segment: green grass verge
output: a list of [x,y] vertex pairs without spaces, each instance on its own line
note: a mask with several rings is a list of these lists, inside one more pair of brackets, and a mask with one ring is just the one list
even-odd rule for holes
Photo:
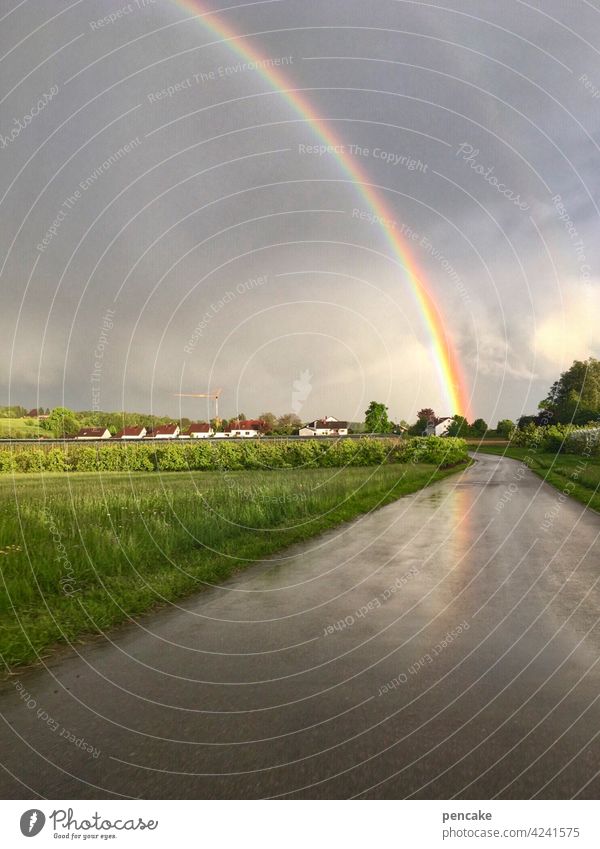
[[36,660],[57,642],[73,641],[88,633],[99,632],[158,605],[218,583],[250,563],[414,491],[465,467],[464,463],[452,469],[441,470],[430,464],[397,464],[363,468],[228,472],[45,474],[16,475],[0,480],[0,622],[0,652],[6,668]]
[[523,462],[536,474],[561,491],[568,485],[567,494],[596,511],[600,511],[600,458],[596,457],[588,458],[577,455],[547,452],[536,452],[533,448],[487,445],[478,447],[478,452],[509,457]]

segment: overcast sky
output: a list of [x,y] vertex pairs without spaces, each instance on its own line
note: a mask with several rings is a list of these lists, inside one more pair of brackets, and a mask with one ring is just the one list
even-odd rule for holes
[[[435,365],[432,343],[404,273],[364,199],[333,155],[304,154],[302,146],[320,143],[314,131],[259,72],[236,67],[241,58],[185,9],[168,0],[9,0],[0,1],[1,100],[0,155],[1,366],[4,403],[141,411],[206,418],[207,402],[175,399],[174,392],[222,388],[222,414],[297,411],[304,420],[327,414],[343,419],[360,420],[371,398],[387,402],[392,418],[411,420],[423,405],[450,415]],[[467,376],[474,414],[491,422],[533,411],[551,383],[574,359],[599,354],[600,14],[588,0],[454,0],[445,4],[392,0],[271,0],[263,2],[208,1],[237,33],[254,33],[252,44],[266,59],[283,62],[282,70],[346,144],[370,149],[360,167],[383,190],[397,226],[418,234],[411,249],[431,289]],[[399,157],[419,159],[424,166],[410,171]]]

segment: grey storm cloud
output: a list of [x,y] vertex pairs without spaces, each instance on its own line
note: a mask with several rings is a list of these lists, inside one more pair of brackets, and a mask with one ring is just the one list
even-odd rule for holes
[[[422,405],[450,414],[437,372],[432,342],[410,284],[362,191],[331,153],[305,152],[323,140],[259,69],[245,67],[234,42],[223,42],[185,7],[163,0],[91,0],[72,2],[0,3],[2,90],[0,97],[0,222],[2,381],[12,403],[118,408],[190,415],[207,411],[173,398],[176,392],[223,386],[222,413],[287,412],[296,403],[294,386],[310,377],[300,415],[359,419],[372,397],[387,401],[392,417],[410,419]],[[597,335],[584,318],[598,308],[598,157],[600,81],[600,13],[589,4],[551,0],[534,3],[455,0],[445,6],[400,0],[275,0],[209,5],[297,90],[345,146],[356,145],[362,171],[385,199],[397,232],[417,235],[407,241],[457,350],[472,394],[472,410],[490,421],[532,410],[570,358],[599,353]],[[562,344],[552,342],[560,328],[568,328]],[[413,158],[424,166],[411,171],[405,164]]]

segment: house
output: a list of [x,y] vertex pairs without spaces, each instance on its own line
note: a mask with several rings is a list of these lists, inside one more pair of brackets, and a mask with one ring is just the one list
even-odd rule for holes
[[448,430],[452,421],[452,417],[443,417],[430,420],[422,434],[425,436],[442,436],[447,435]]
[[116,439],[131,440],[143,439],[147,434],[147,429],[143,426],[131,426],[124,428],[117,434]]
[[74,438],[78,440],[87,440],[110,439],[111,437],[110,431],[106,428],[102,427],[86,427],[80,429],[78,433]]
[[176,424],[171,424],[167,425],[161,425],[154,428],[149,436],[154,439],[170,439],[177,438],[180,433],[180,427]]
[[210,424],[204,423],[191,424],[188,430],[186,435],[190,438],[208,438],[214,435],[214,432]]
[[264,428],[264,422],[261,420],[239,420],[231,422],[225,431],[231,438],[245,438],[258,437],[262,432]]
[[344,421],[340,421],[331,416],[327,416],[322,419],[313,421],[308,423],[299,430],[299,436],[341,436],[348,435],[348,422]]

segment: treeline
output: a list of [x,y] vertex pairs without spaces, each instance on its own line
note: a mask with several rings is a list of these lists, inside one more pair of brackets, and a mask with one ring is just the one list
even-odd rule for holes
[[[432,408],[424,408],[418,411],[416,422],[410,425],[404,419],[397,423],[389,419],[388,407],[384,403],[372,401],[365,413],[365,425],[360,429],[370,433],[406,433],[411,436],[420,436],[424,434],[428,427],[437,425],[446,421],[446,417],[440,418]],[[470,424],[464,416],[454,415],[450,420],[446,435],[464,438],[479,438],[498,435],[504,438],[514,429],[515,425],[511,420],[501,420],[496,431],[490,430],[488,424],[480,417]]]
[[[47,418],[40,421],[40,427],[47,432],[49,436],[60,438],[69,438],[75,436],[82,427],[107,427],[113,436],[125,427],[138,426],[144,426],[148,428],[171,423],[174,420],[170,417],[124,412],[82,411],[76,412],[66,407],[55,407]],[[188,427],[192,422],[188,419],[181,419],[180,428]]]
[[[577,361],[553,383],[546,397],[539,404],[539,412],[531,415],[522,415],[516,423],[508,419],[501,419],[494,430],[480,417],[469,423],[463,415],[453,415],[447,431],[448,436],[476,439],[494,437],[509,439],[516,429],[522,430],[530,425],[567,424],[583,425],[600,422],[600,361],[592,357],[584,361]],[[25,419],[25,423],[36,424],[50,435],[61,438],[75,436],[81,427],[104,426],[114,435],[124,427],[139,425],[149,428],[173,422],[173,417],[124,412],[74,411],[64,407],[28,410],[20,405],[0,408],[0,416],[10,419]],[[407,433],[413,436],[421,436],[428,426],[442,421],[431,408],[422,408],[417,415],[417,421],[411,425],[403,419],[396,424],[389,417],[388,407],[382,402],[372,401],[365,412],[365,422],[350,422],[350,432],[389,434]],[[290,435],[297,432],[303,421],[293,412],[278,416],[271,412],[263,412],[257,417],[265,434]],[[231,419],[210,420],[213,430],[222,430],[235,422],[249,418],[242,411]],[[184,432],[193,421],[184,417],[177,421]],[[6,435],[16,435],[17,431],[13,429]]]
[[[571,425],[587,428],[600,426],[600,361],[593,356],[584,361],[576,360],[551,386],[546,397],[539,402],[537,413],[520,416],[516,422],[506,419],[500,420],[493,431],[481,417],[470,424],[463,416],[454,415],[447,431],[449,435],[467,438],[499,437],[513,440],[517,445],[519,440],[531,440],[535,428],[549,428],[537,434],[551,450],[562,441],[564,431],[551,431],[551,425]],[[421,434],[429,422],[440,422],[431,408],[425,408],[418,412],[417,422],[408,428],[409,434]],[[525,430],[527,434],[522,437],[518,434]],[[573,438],[572,445],[576,444],[578,438]]]
[[424,463],[445,469],[467,460],[467,444],[461,439],[430,437],[407,439],[373,439],[366,437],[358,440],[343,439],[333,442],[311,439],[277,442],[247,441],[243,442],[205,441],[132,444],[128,443],[87,445],[75,444],[49,448],[0,446],[0,472],[26,472],[177,471],[229,471],[249,469],[265,470],[306,467],[374,466],[389,463]]
[[36,417],[39,415],[49,414],[51,410],[42,408],[27,409],[21,405],[13,405],[9,406],[0,406],[0,417],[13,419],[29,417]]
[[[113,436],[126,427],[143,426],[148,429],[176,422],[184,433],[191,424],[202,420],[182,417],[175,420],[171,417],[123,411],[116,412],[94,411],[77,411],[64,407],[57,407],[51,410],[42,408],[29,410],[19,405],[0,408],[0,414],[6,418],[18,420],[24,425],[37,425],[50,436],[58,438],[72,438],[84,427],[106,427]],[[266,411],[257,418],[261,423],[261,431],[267,434],[286,436],[296,433],[303,423],[295,413],[289,413],[279,416]],[[214,430],[223,430],[230,424],[249,419],[242,411],[230,419],[211,419],[210,423]],[[19,430],[17,423],[7,434],[17,437],[29,435],[26,430]],[[38,419],[42,414],[44,418]]]
[[[484,419],[478,418],[471,423],[463,416],[458,414],[451,417],[447,431],[447,435],[469,439],[478,439],[489,437],[509,438],[516,426],[514,422],[508,419],[503,419],[499,421],[496,428],[492,429]],[[428,425],[441,423],[444,419],[437,417],[433,409],[425,408],[418,412],[416,422],[407,428],[409,435],[421,435]]]
[[552,384],[547,395],[538,405],[538,414],[524,415],[518,419],[517,426],[519,430],[533,427],[545,427],[551,425],[564,425],[598,426],[600,422],[600,360],[591,357],[582,361],[577,360]]

